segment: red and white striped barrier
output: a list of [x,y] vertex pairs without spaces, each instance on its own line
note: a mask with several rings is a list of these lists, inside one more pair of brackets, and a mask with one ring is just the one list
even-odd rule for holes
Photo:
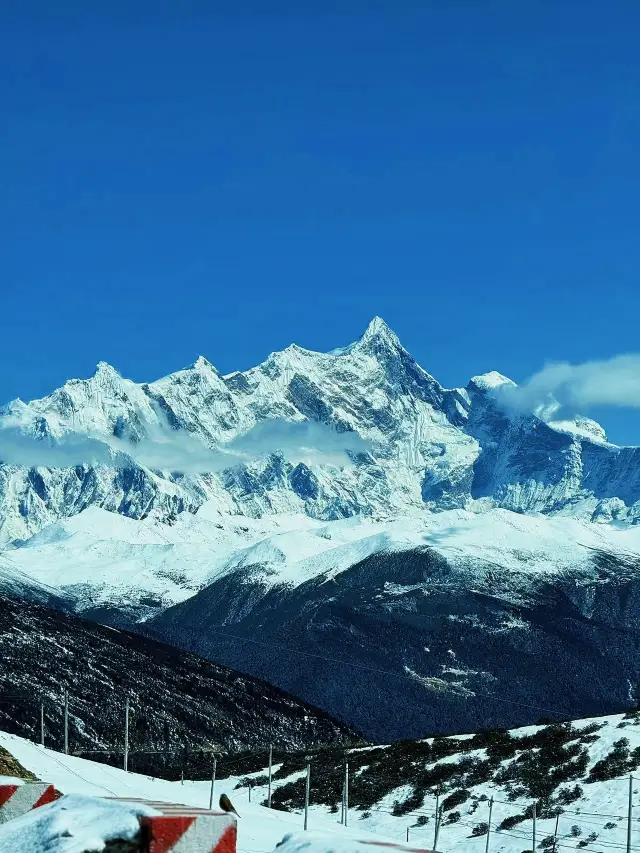
[[21,785],[0,785],[0,824],[24,814],[38,807],[54,801],[57,795],[53,785],[40,782],[28,782]]
[[236,853],[236,841],[237,833],[235,817],[230,814],[176,804],[165,803],[151,800],[116,798],[122,802],[142,803],[162,813],[155,816],[145,816],[140,819],[142,842],[141,848],[144,853]]

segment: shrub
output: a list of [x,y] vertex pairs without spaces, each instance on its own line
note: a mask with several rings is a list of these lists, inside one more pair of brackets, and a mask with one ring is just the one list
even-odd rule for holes
[[582,831],[579,825],[572,825],[571,829],[570,830],[570,835],[575,838],[575,837],[579,837],[582,833]]
[[447,817],[444,824],[452,824],[461,820],[461,816],[459,811],[452,811]]
[[584,792],[580,785],[576,785],[572,788],[562,788],[557,792],[557,802],[562,805],[569,805],[582,797]]
[[420,789],[416,789],[402,802],[394,801],[392,812],[394,816],[401,816],[420,808],[424,802],[424,791]]
[[502,821],[498,826],[498,830],[509,830],[513,828],[517,825],[525,820],[526,816],[523,814],[518,814],[509,816],[502,820]]
[[471,834],[471,837],[476,837],[485,835],[488,833],[489,827],[488,823],[482,822],[473,827]]
[[443,800],[442,805],[443,811],[449,811],[457,806],[462,804],[470,798],[470,794],[468,790],[464,789],[457,790]]
[[612,751],[592,767],[587,780],[588,783],[609,780],[623,775],[630,769],[631,759],[629,747],[629,742],[627,738],[622,738],[614,743]]

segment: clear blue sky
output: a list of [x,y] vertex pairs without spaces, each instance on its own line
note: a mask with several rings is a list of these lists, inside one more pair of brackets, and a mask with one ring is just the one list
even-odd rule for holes
[[[383,316],[420,363],[446,385],[464,384],[472,374],[495,368],[519,381],[551,359],[580,361],[640,350],[638,323],[640,304],[640,4],[635,0],[504,0],[268,0],[214,2],[116,0],[11,2],[0,4],[0,400],[42,395],[72,376],[87,376],[101,358],[136,380],[151,380],[205,355],[223,372],[251,366],[293,341],[313,349],[330,349],[356,339],[374,313]],[[640,418],[623,412],[598,413],[615,440],[640,443]]]

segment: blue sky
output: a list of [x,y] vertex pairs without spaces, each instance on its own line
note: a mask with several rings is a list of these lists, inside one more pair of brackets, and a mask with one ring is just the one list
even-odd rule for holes
[[[358,337],[374,314],[383,316],[422,365],[446,385],[464,384],[471,375],[494,368],[520,381],[551,360],[585,361],[638,351],[640,245],[640,50],[640,6],[637,2],[442,0],[321,0],[254,2],[38,2],[1,4],[0,16],[0,266],[3,320],[0,341],[0,399],[39,397],[72,376],[87,376],[102,359],[136,380],[151,380],[205,355],[223,372],[251,366],[293,341],[313,349],[332,349]],[[640,444],[640,416],[626,409],[594,411],[617,441]]]

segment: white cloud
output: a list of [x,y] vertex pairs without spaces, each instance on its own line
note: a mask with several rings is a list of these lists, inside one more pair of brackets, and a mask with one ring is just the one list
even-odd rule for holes
[[31,467],[65,468],[83,464],[128,467],[133,459],[142,466],[155,470],[165,470],[196,474],[219,472],[242,463],[249,464],[280,450],[289,461],[342,466],[350,462],[348,453],[368,450],[370,445],[353,432],[341,433],[328,426],[309,421],[297,422],[270,420],[258,424],[246,433],[228,444],[212,449],[190,432],[156,427],[136,444],[111,436],[107,438],[70,433],[59,439],[26,434],[16,425],[0,425],[0,461],[9,464]]
[[608,360],[594,361],[573,365],[565,362],[550,364],[518,386],[505,385],[494,388],[494,395],[504,407],[526,412],[535,412],[544,416],[556,415],[561,411],[565,413],[574,413],[598,406],[640,408],[640,354],[628,354],[614,357]]

